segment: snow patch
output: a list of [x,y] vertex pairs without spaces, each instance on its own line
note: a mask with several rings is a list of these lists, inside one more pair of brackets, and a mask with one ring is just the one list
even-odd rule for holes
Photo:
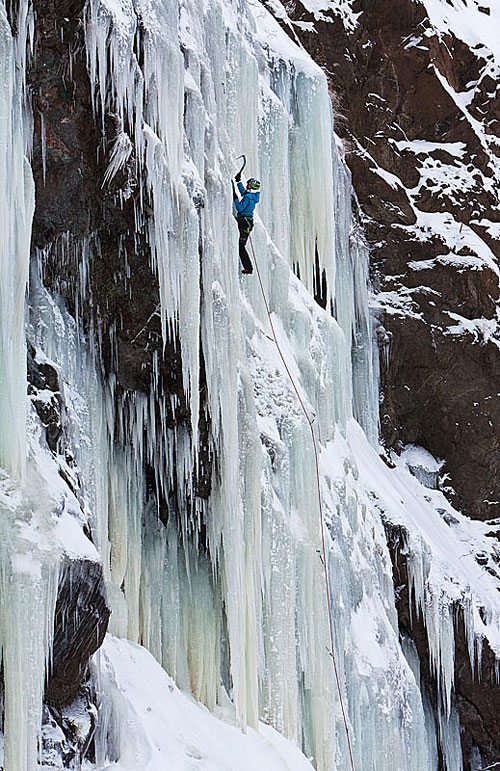
[[100,660],[102,711],[106,711],[106,719],[101,715],[101,724],[109,726],[117,740],[116,752],[118,760],[107,758],[95,765],[86,765],[87,770],[102,771],[112,768],[116,771],[163,771],[167,767],[173,771],[187,771],[194,768],[204,771],[254,771],[259,768],[268,771],[313,771],[313,766],[293,743],[288,741],[269,726],[260,723],[257,731],[250,727],[245,734],[236,726],[234,711],[229,708],[220,707],[213,713],[180,690],[147,650],[132,643],[109,636],[97,656]]

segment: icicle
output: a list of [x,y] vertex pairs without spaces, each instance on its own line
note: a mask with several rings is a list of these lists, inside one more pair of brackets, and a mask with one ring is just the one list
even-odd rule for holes
[[[252,236],[256,257],[279,340],[313,422],[321,448],[321,491],[325,504],[336,655],[353,738],[356,767],[436,769],[435,737],[415,677],[398,645],[390,561],[378,510],[367,495],[347,439],[356,417],[374,444],[377,431],[377,378],[368,305],[367,248],[353,228],[350,178],[334,138],[330,99],[324,74],[286,40],[261,6],[189,0],[181,4],[91,1],[87,6],[86,41],[94,110],[103,123],[106,112],[115,115],[116,134],[106,139],[110,151],[104,186],[134,157],[138,184],[135,224],[147,232],[160,292],[163,339],[180,351],[184,391],[191,410],[191,425],[171,427],[170,416],[179,410],[177,395],[160,393],[160,356],[154,356],[151,393],[118,395],[113,382],[103,388],[90,355],[85,378],[77,374],[69,347],[57,359],[87,408],[85,429],[93,441],[75,449],[89,492],[113,607],[113,630],[147,646],[177,680],[212,708],[230,696],[240,726],[256,726],[262,716],[305,749],[321,771],[346,763],[347,747],[338,695],[332,678],[323,569],[318,553],[321,533],[309,430],[269,333],[269,321],[257,279],[238,285],[236,230],[231,214],[229,181],[234,156],[246,151],[249,172],[262,180],[262,195]],[[423,556],[411,563],[411,590],[426,616],[432,657],[443,697],[443,720],[452,720],[453,657],[449,605],[427,602],[428,565]],[[215,459],[211,496],[205,504],[193,500],[198,438],[200,339],[206,372],[206,407]],[[321,309],[312,297],[316,262],[327,281],[326,310]],[[198,544],[197,516],[202,509],[208,544]],[[86,262],[81,269],[80,286],[87,286]],[[146,465],[153,479],[145,483]]]
[[24,156],[25,142],[22,97],[22,84],[16,68],[14,43],[4,9],[0,8],[0,229],[2,235],[0,242],[0,466],[18,477],[23,475],[25,466],[26,381],[25,309],[25,295],[27,286],[31,227],[34,205],[34,188],[31,170]]
[[32,537],[25,540],[19,536],[20,522],[26,519],[25,501],[17,508],[7,508],[10,496],[2,490],[0,494],[0,539],[1,543],[0,566],[0,643],[3,665],[3,678],[5,689],[5,710],[4,723],[5,751],[3,767],[6,771],[36,771],[38,767],[38,747],[42,716],[42,703],[47,666],[52,637],[52,629],[58,585],[58,561],[50,551],[37,553]]
[[46,179],[46,136],[45,117],[43,112],[40,112],[40,130],[41,144],[42,166],[42,174],[44,186]]
[[[354,279],[349,240],[351,221],[349,179],[334,157],[331,107],[325,78],[318,68],[298,69],[278,57],[260,76],[261,43],[249,50],[235,26],[228,29],[221,4],[213,2],[207,15],[196,0],[185,5],[179,22],[173,9],[153,8],[156,21],[140,33],[145,62],[140,73],[133,48],[136,24],[124,2],[125,24],[105,3],[91,3],[87,23],[87,51],[96,112],[111,106],[134,143],[143,201],[150,195],[155,210],[147,225],[159,282],[164,340],[179,336],[185,392],[191,406],[191,436],[164,428],[164,404],[159,393],[121,405],[117,439],[126,452],[108,447],[111,498],[102,497],[102,543],[117,608],[120,629],[127,619],[128,635],[148,645],[175,676],[212,707],[221,699],[218,670],[224,668],[223,682],[232,695],[241,725],[256,725],[261,710],[287,735],[303,743],[317,759],[318,768],[331,768],[338,748],[331,713],[341,720],[332,687],[323,577],[317,554],[319,531],[315,475],[308,447],[308,430],[285,375],[275,371],[252,343],[235,278],[234,231],[227,192],[228,162],[242,146],[272,205],[262,206],[262,224],[255,229],[255,244],[271,306],[282,320],[275,319],[290,359],[299,361],[296,373],[324,442],[332,438],[336,423],[344,427],[351,414],[352,375],[351,348],[354,328],[370,343],[369,323],[354,316],[354,293],[361,307],[366,291],[366,265],[360,259]],[[197,437],[200,330],[206,366],[208,408],[218,471],[206,511],[210,569],[188,547],[188,514],[181,504],[179,535],[169,520],[168,537],[141,493],[125,494],[129,473],[138,478],[145,460],[154,468],[159,489],[167,500],[172,487],[189,492]],[[298,282],[290,281],[288,265],[297,264],[307,288],[312,289],[316,252],[326,273],[330,299],[342,292],[337,309],[338,322],[320,310]],[[267,382],[270,390],[261,396],[279,402],[285,394],[285,415],[272,431],[273,452],[281,458],[279,470],[269,468],[258,435],[266,408],[255,389]],[[248,293],[261,325],[268,324],[256,284]],[[126,558],[131,532],[141,533],[144,516],[150,531]],[[263,468],[268,476],[265,498],[260,498]],[[356,369],[369,377],[369,356]],[[113,153],[108,173],[110,179],[119,157]],[[111,392],[104,411],[114,417]],[[179,56],[178,34],[183,41],[184,57]],[[248,14],[241,23],[256,26]],[[149,219],[138,211],[138,223]],[[338,226],[331,218],[338,208]],[[281,580],[286,561],[286,585]],[[259,362],[255,372],[248,361]]]
[[444,765],[447,771],[462,771],[463,767],[462,748],[460,734],[460,722],[456,709],[450,707],[449,714],[444,714],[442,709],[438,709],[438,718],[440,746],[443,755]]

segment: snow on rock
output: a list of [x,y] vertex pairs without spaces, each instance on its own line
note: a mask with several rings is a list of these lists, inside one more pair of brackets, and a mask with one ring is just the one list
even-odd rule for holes
[[354,12],[352,0],[307,0],[304,5],[314,16],[317,19],[328,19],[327,12],[333,13],[333,15],[341,17],[343,23],[349,31],[354,32],[362,15],[362,11]]
[[404,448],[399,457],[404,461],[412,474],[424,485],[432,489],[436,489],[438,484],[438,475],[445,462],[436,460],[428,451],[421,447],[414,445],[409,445]]
[[[454,661],[453,612],[463,609],[472,662],[478,658],[483,640],[499,654],[498,575],[475,559],[490,546],[485,526],[454,512],[440,491],[423,486],[409,470],[436,476],[439,463],[412,448],[389,469],[377,454],[377,373],[368,305],[367,246],[353,227],[351,179],[334,136],[330,96],[325,75],[281,30],[260,4],[194,0],[165,4],[157,0],[89,0],[85,21],[87,62],[95,117],[105,131],[113,117],[103,186],[118,180],[124,167],[133,168],[138,191],[134,201],[137,232],[146,233],[159,288],[159,312],[164,343],[177,341],[190,426],[179,429],[174,420],[177,395],[160,392],[156,358],[149,389],[122,395],[113,372],[104,377],[99,356],[102,341],[98,325],[82,333],[81,305],[91,305],[92,244],[67,237],[68,251],[76,255],[81,278],[74,319],[55,290],[49,292],[33,272],[29,334],[36,362],[48,362],[56,373],[64,405],[66,458],[50,451],[34,405],[28,416],[28,461],[22,485],[6,473],[1,478],[3,603],[0,612],[6,690],[5,771],[36,771],[45,667],[51,640],[61,555],[102,561],[111,604],[113,633],[96,659],[96,678],[101,700],[92,770],[153,771],[165,768],[330,770],[348,764],[349,753],[341,699],[352,741],[355,769],[436,771],[439,747],[447,771],[461,771],[459,724],[453,691]],[[406,532],[411,593],[423,617],[440,700],[434,721],[411,640],[401,647],[386,522]],[[232,219],[229,181],[234,159],[245,150],[249,172],[262,180],[262,196],[253,237],[256,263],[287,369],[278,354],[257,275],[237,278],[236,228]],[[199,449],[201,351],[214,476],[207,500],[195,499],[193,480]],[[462,149],[451,143],[445,162],[429,154],[422,166],[427,176],[438,169],[446,187]],[[417,230],[441,228],[454,251],[453,234],[443,213],[418,210]],[[289,376],[299,391],[317,439],[324,523],[320,517],[310,429]],[[376,161],[374,175],[395,193],[404,188],[401,178]],[[15,383],[24,382],[22,333],[9,372]],[[349,25],[357,23],[346,2],[334,2],[329,9]],[[12,467],[21,466],[25,427],[21,415]],[[2,317],[3,348],[11,346],[11,319]],[[314,300],[316,267],[325,283],[320,304]],[[14,272],[10,255],[2,252],[2,266],[11,285]],[[116,198],[130,201],[130,178]],[[328,570],[332,608],[328,609],[324,567]],[[494,260],[481,242],[477,260]],[[53,747],[63,741],[56,728],[48,741]],[[51,397],[40,388],[40,411]],[[90,524],[95,547],[81,532]],[[329,609],[333,619],[333,648],[330,638]],[[24,291],[24,273],[15,286]]]
[[[440,490],[424,487],[414,469],[436,473],[443,465],[422,448],[410,447],[399,456],[392,456],[397,464],[393,470],[384,465],[375,451],[367,446],[359,428],[352,422],[349,433],[349,445],[359,464],[360,477],[375,507],[391,522],[403,525],[408,531],[410,548],[415,565],[413,578],[417,604],[424,608],[424,616],[429,610],[429,603],[439,603],[444,599],[450,609],[455,601],[468,613],[470,650],[473,661],[477,644],[480,649],[482,637],[486,637],[497,656],[500,652],[500,597],[497,571],[487,571],[476,558],[477,554],[490,553],[492,567],[499,552],[487,535],[490,528],[489,524],[471,520],[453,508]],[[451,694],[453,675],[453,650],[437,652],[439,640],[433,639],[430,646],[436,649],[435,662],[441,661],[443,681],[448,679],[447,688]],[[486,623],[481,619],[479,609],[484,602],[491,620]],[[433,634],[433,623],[428,623],[427,628],[429,634]],[[452,656],[447,663],[444,656]]]
[[470,48],[485,47],[493,54],[496,62],[500,65],[500,45],[496,29],[500,21],[500,10],[495,0],[453,0],[449,3],[442,0],[422,0],[432,24],[441,34],[452,34],[467,44]]

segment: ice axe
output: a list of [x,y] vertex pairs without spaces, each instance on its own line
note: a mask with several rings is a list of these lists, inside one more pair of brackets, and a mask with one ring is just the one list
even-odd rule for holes
[[238,161],[239,159],[243,159],[243,163],[240,170],[239,171],[235,176],[236,181],[239,182],[241,178],[241,175],[246,165],[246,157],[244,154],[239,156],[234,160]]

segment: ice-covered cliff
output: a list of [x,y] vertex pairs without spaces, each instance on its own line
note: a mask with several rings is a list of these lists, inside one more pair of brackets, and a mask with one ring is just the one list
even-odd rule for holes
[[[500,652],[498,577],[478,555],[495,555],[484,525],[455,512],[434,484],[438,463],[417,447],[387,465],[377,452],[378,399],[377,360],[368,303],[368,251],[351,209],[352,185],[336,135],[326,76],[257,2],[90,2],[85,5],[47,2],[2,12],[1,210],[6,236],[1,246],[2,298],[0,337],[2,406],[2,597],[0,635],[4,654],[4,771],[32,771],[37,768],[154,769],[218,768],[327,769],[350,764],[349,741],[354,769],[462,769],[459,720],[454,701],[454,617],[462,619],[473,671],[480,663],[483,640],[494,657]],[[263,188],[252,242],[259,275],[240,276],[229,182],[241,151]],[[414,642],[398,622],[394,586],[421,621],[429,658],[421,663]],[[472,759],[478,769],[491,751],[477,740]],[[100,646],[109,616],[112,635],[87,667],[88,658]],[[421,681],[420,666],[429,666],[435,690]],[[320,454],[318,476],[307,412]],[[28,313],[21,312],[30,271]]]
[[298,1],[287,17],[281,2],[268,4],[329,74],[339,114],[338,129],[348,148],[347,160],[363,212],[377,294],[376,302],[386,330],[385,344],[393,351],[389,367],[382,367],[382,438],[389,447],[418,442],[445,461],[450,491],[456,505],[473,517],[488,520],[498,517],[498,436],[500,417],[496,384],[499,378],[498,313],[499,287],[499,198],[498,193],[500,124],[498,23],[500,10],[497,2],[473,0],[385,0],[383,4],[350,0],[319,3]]

